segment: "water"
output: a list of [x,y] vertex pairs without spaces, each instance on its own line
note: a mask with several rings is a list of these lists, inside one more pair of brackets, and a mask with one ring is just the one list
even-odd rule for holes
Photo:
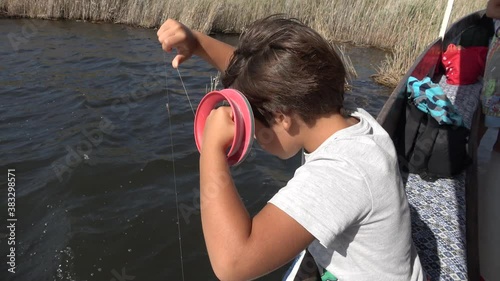
[[[208,261],[200,223],[198,191],[198,155],[192,135],[193,116],[176,72],[166,65],[164,56],[156,38],[156,31],[118,25],[60,21],[15,20],[1,19],[0,24],[0,156],[1,179],[0,280],[181,280],[181,272],[172,164],[175,160],[186,280],[216,280]],[[292,175],[299,162],[298,156],[284,162],[255,149],[247,161],[232,171],[243,199],[251,214],[255,214]],[[374,66],[383,59],[384,53],[373,49],[353,48],[348,51],[361,76],[353,82],[354,90],[346,97],[349,107],[362,106],[376,116],[391,90],[373,84],[369,78]],[[193,104],[197,105],[216,71],[206,63],[195,57],[182,65],[180,70]],[[11,233],[3,225],[7,225],[7,169],[15,169],[16,187],[16,203],[15,210],[16,274],[7,272],[8,237]],[[167,92],[166,81],[170,97],[174,153],[172,157],[166,108]],[[281,269],[259,280],[279,280],[285,269]]]

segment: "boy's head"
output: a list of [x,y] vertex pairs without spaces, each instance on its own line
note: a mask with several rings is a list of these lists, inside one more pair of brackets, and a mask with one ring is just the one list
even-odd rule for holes
[[274,123],[274,117],[279,113],[299,116],[307,125],[314,125],[315,120],[322,116],[339,113],[343,105],[345,77],[346,73],[342,61],[329,43],[316,32],[295,19],[288,19],[278,16],[272,16],[252,23],[242,34],[236,50],[222,79],[223,86],[238,89],[247,97],[253,109],[256,118],[268,127]]

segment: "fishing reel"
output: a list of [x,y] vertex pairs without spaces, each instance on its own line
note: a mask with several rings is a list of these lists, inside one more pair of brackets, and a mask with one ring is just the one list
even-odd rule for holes
[[254,138],[254,131],[255,129],[253,111],[246,97],[240,91],[233,89],[224,89],[219,91],[213,91],[206,94],[200,102],[196,111],[194,122],[194,135],[197,148],[201,152],[202,139],[206,120],[213,109],[222,102],[226,101],[232,109],[233,120],[235,124],[235,132],[233,140],[227,155],[227,161],[230,166],[234,166],[238,165],[246,158],[250,151]]

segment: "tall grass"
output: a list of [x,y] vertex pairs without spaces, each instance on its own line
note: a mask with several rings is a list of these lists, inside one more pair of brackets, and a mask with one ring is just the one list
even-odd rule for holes
[[[167,18],[177,19],[194,29],[206,32],[216,32],[239,33],[251,22],[271,14],[282,13],[299,18],[331,40],[373,46],[389,50],[391,54],[381,65],[375,78],[378,82],[391,86],[395,85],[425,46],[437,37],[447,1],[441,0],[278,0],[0,0],[0,11],[9,16],[17,16],[39,18],[51,18],[81,19],[91,21],[105,21],[149,27],[157,27]],[[456,0],[451,18],[451,22],[473,11],[485,8],[487,0]]]

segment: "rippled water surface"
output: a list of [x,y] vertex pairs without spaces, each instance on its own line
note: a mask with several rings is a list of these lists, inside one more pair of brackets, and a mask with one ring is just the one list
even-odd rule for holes
[[[166,66],[171,59],[170,55],[164,55],[156,39],[156,31],[109,24],[95,24],[76,22],[1,19],[0,24],[0,173],[7,175],[7,169],[16,169],[16,274],[7,273],[7,231],[5,227],[7,211],[7,176],[1,176],[0,237],[0,280],[182,280],[176,207],[175,188],[178,192],[180,222],[185,280],[216,280],[210,267],[204,244],[198,208],[198,154],[192,135],[193,115],[176,71]],[[255,149],[247,161],[233,170],[236,184],[250,213],[255,214],[279,188],[284,185],[300,162],[298,157],[284,162]],[[373,84],[369,77],[385,54],[377,50],[360,48],[347,48],[360,75],[353,83],[354,89],[347,97],[347,106],[361,106],[376,116],[391,90]],[[181,75],[194,106],[199,102],[216,71],[206,63],[195,57],[181,66]],[[259,280],[279,280],[285,269],[281,270]],[[166,109],[167,91],[170,95],[172,130]],[[173,135],[173,156],[169,132]]]

